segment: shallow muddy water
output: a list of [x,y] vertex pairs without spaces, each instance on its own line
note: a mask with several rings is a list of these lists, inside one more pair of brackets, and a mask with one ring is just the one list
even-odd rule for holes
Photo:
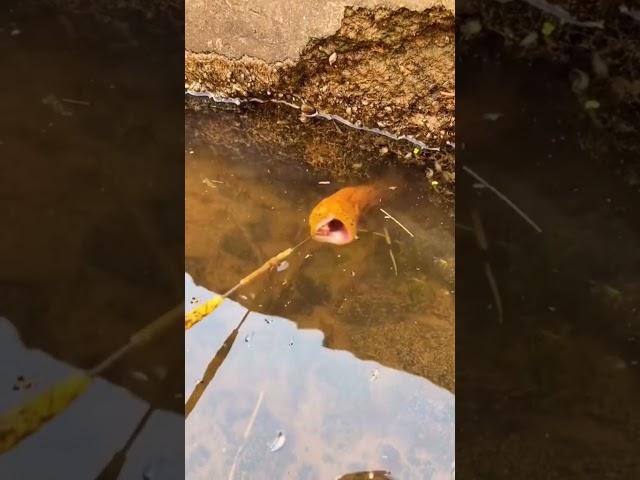
[[[182,93],[166,75],[149,84],[149,71],[166,72],[165,68],[180,69],[182,50],[165,37],[127,31],[124,24],[116,31],[91,17],[34,13],[8,8],[0,13],[0,48],[5,74],[0,81],[3,98],[0,119],[0,219],[4,233],[0,238],[0,364],[0,416],[79,369],[91,369],[125,344],[135,332],[181,301],[181,287],[174,279],[182,273],[182,212],[181,195],[182,161],[181,110],[158,109],[158,98],[176,98]],[[154,440],[164,445],[181,442],[183,359],[182,345],[174,340],[183,333],[178,320],[174,332],[166,332],[106,370],[85,395],[1,458],[0,478],[95,478],[124,445],[149,406],[154,407],[137,440],[166,428],[171,434]],[[124,469],[137,475],[157,458],[135,440],[129,460]],[[183,459],[173,457],[173,467],[181,466]],[[147,42],[157,45],[150,55]],[[174,191],[176,202],[166,202]]]
[[[242,319],[244,307],[251,310],[217,374],[187,421],[187,469],[195,475],[228,474],[236,447],[244,442],[241,433],[261,390],[273,411],[256,420],[255,451],[241,463],[249,478],[326,478],[362,471],[387,469],[398,478],[449,478],[453,459],[454,319],[454,247],[452,214],[438,207],[423,176],[411,171],[386,170],[380,174],[396,188],[382,207],[402,223],[413,237],[374,208],[362,219],[359,240],[341,247],[309,241],[288,257],[286,263],[234,293],[233,313],[215,312],[186,335],[187,366],[186,391],[191,391],[221,342],[204,340],[198,328],[206,329],[206,339],[225,338]],[[354,178],[338,181],[309,170],[302,163],[291,160],[289,153],[265,156],[259,144],[211,144],[209,131],[231,121],[241,128],[245,112],[210,112],[204,113],[187,112],[186,143],[186,253],[187,291],[197,288],[223,293],[273,255],[308,237],[307,217],[317,201],[342,187],[372,181]],[[273,453],[263,445],[285,425],[291,433],[289,448]],[[429,417],[424,402],[434,401],[445,414],[437,419]],[[187,306],[212,293],[200,289],[200,294],[186,297]],[[388,229],[395,265],[382,232]],[[204,445],[214,443],[228,450],[217,453]],[[385,375],[390,383],[376,383]],[[390,404],[395,411],[384,414]],[[351,455],[344,453],[352,445]]]
[[[615,172],[617,151],[611,150],[608,157],[595,158],[585,145],[584,138],[607,134],[593,125],[569,86],[569,68],[539,62],[509,61],[487,45],[461,63],[459,89],[458,138],[465,145],[458,153],[459,166],[469,166],[503,192],[542,228],[537,232],[500,199],[463,172],[458,180],[456,220],[462,228],[472,226],[471,212],[475,210],[483,222],[489,248],[486,256],[478,249],[472,230],[457,229],[457,293],[465,299],[458,306],[457,359],[457,419],[460,425],[458,475],[482,478],[637,478],[640,470],[636,454],[640,429],[636,413],[640,395],[639,372],[640,350],[638,342],[640,330],[638,277],[640,226],[634,206],[638,204],[638,190]],[[485,258],[493,268],[504,310],[502,324],[484,269]],[[487,119],[486,113],[501,113],[500,118]]]

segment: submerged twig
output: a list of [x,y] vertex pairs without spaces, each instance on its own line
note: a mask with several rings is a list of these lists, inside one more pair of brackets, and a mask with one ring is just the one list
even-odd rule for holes
[[486,233],[483,227],[481,219],[478,213],[474,209],[471,213],[473,228],[478,246],[482,251],[485,256],[484,267],[485,272],[498,314],[498,321],[501,325],[503,322],[503,307],[501,297],[493,271],[489,262],[486,258],[488,251],[488,243]]
[[392,250],[390,248],[389,250],[389,254],[391,259],[395,274],[396,278],[398,275],[398,270],[396,261]]
[[470,175],[488,188],[501,199],[506,203],[528,223],[540,234],[543,230],[528,216],[507,197],[493,186],[490,184],[483,178],[472,170],[466,166],[461,167]]
[[245,449],[246,441],[251,431],[259,410],[264,397],[264,391],[261,391],[251,417],[243,435],[243,442],[238,448],[234,457],[234,460],[231,467],[228,478],[229,480],[233,480],[234,475],[240,453]]
[[85,106],[90,106],[91,104],[89,101],[79,100],[68,98],[62,98],[61,100],[64,102],[72,104],[80,105]]
[[384,237],[386,242],[389,247],[389,253],[392,263],[396,277],[398,276],[398,270],[397,265],[394,254],[391,247],[392,245],[390,236],[387,227],[385,226],[383,232],[384,230]]
[[382,208],[378,208],[382,213],[386,215],[386,218],[388,218],[392,220],[398,225],[407,233],[412,237],[414,237],[414,234],[410,231],[401,223],[395,218]]

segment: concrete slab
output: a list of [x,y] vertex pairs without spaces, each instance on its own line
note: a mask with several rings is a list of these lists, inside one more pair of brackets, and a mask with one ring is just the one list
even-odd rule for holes
[[269,63],[287,60],[296,60],[309,40],[313,38],[322,38],[333,34],[339,29],[344,15],[345,7],[363,7],[368,8],[385,7],[391,9],[405,8],[416,11],[420,11],[437,6],[442,6],[454,12],[455,0],[287,0],[185,0],[185,35],[186,49],[193,52],[210,53],[215,52],[230,58],[252,57],[261,59]]

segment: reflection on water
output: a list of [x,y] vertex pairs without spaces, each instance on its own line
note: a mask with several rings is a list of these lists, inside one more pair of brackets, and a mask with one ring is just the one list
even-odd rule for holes
[[[227,478],[233,469],[234,478],[268,479],[289,478],[309,480],[335,478],[352,472],[367,472],[367,477],[348,475],[344,478],[368,478],[368,473],[375,470],[377,479],[387,470],[396,479],[450,479],[452,470],[454,441],[454,398],[451,393],[423,378],[386,367],[376,362],[359,360],[350,353],[323,348],[323,335],[319,330],[301,329],[293,322],[284,318],[253,312],[248,314],[236,335],[232,334],[245,315],[248,309],[228,299],[211,315],[187,332],[185,338],[186,366],[185,391],[188,396],[205,372],[216,352],[226,352],[217,365],[213,377],[186,421],[186,474],[189,479]],[[190,276],[186,275],[185,285],[186,305],[213,297],[212,292],[194,284]]]
[[[426,179],[411,172],[380,172],[397,189],[383,207],[413,233],[412,237],[374,208],[361,220],[359,240],[341,247],[308,241],[291,255],[286,262],[238,290],[220,308],[186,333],[186,446],[187,478],[315,479],[356,478],[434,479],[451,477],[454,439],[454,252],[452,212],[441,208]],[[263,141],[245,135],[257,111],[213,111],[203,113],[186,112],[186,307],[227,290],[269,258],[308,237],[307,217],[317,201],[344,186],[365,182],[358,178],[340,183],[324,174],[308,171],[285,145],[280,151],[272,138]],[[385,228],[389,231],[396,272],[384,234]],[[216,130],[229,132],[228,142],[221,145]],[[323,155],[317,138],[305,146]],[[361,143],[372,142],[372,138],[358,138]]]
[[[372,360],[425,377],[453,391],[454,387],[454,247],[452,214],[438,207],[426,179],[411,172],[399,173],[389,179],[398,187],[383,208],[396,217],[413,233],[413,238],[375,209],[363,218],[359,240],[343,247],[309,242],[287,259],[286,266],[261,277],[236,294],[234,299],[251,309],[292,319],[302,328],[316,329],[323,332],[325,346],[350,351],[360,358]],[[221,125],[236,122],[242,128],[242,116],[237,113],[216,112],[206,115],[187,112],[186,189],[186,271],[200,284],[217,291],[225,291],[271,256],[300,241],[308,234],[307,218],[313,206],[323,197],[356,180],[343,184],[313,174],[283,153],[265,155],[259,145],[230,143],[226,145],[209,143],[210,133]],[[386,225],[389,230],[398,271],[396,275],[387,243],[381,233]]]
[[[163,409],[154,409],[145,401],[121,387],[102,379],[96,379],[88,390],[59,415],[50,420],[38,431],[1,456],[0,467],[0,479],[42,478],[60,479],[67,478],[140,478],[145,471],[155,471],[154,479],[169,480],[182,474],[183,460],[180,452],[176,452],[172,435],[183,435],[182,416]],[[4,393],[0,397],[0,414],[5,414],[31,397],[47,390],[79,370],[40,351],[26,348],[13,325],[4,318],[0,318],[0,387]],[[0,424],[0,436],[8,425]],[[34,462],[34,452],[37,452],[38,461]]]

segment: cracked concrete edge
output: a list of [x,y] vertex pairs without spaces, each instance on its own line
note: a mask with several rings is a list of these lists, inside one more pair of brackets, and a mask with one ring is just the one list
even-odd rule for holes
[[[434,60],[432,55],[421,56],[424,50],[415,47],[415,39],[427,35],[430,48],[437,48],[429,42],[446,40],[451,44],[453,37],[454,10],[442,7],[440,2],[429,1],[421,4],[433,6],[422,10],[413,10],[403,7],[394,10],[379,6],[373,9],[344,7],[339,16],[340,22],[331,35],[320,38],[306,38],[302,55],[295,61],[288,59],[272,62],[245,54],[238,58],[231,58],[219,52],[201,52],[185,51],[185,89],[194,92],[207,92],[218,98],[245,100],[252,97],[283,100],[299,104],[308,102],[326,113],[345,116],[357,124],[359,119],[364,120],[360,125],[385,128],[382,124],[388,124],[387,130],[397,135],[419,135],[427,144],[433,144],[433,134],[438,131],[442,137],[442,124],[417,127],[412,121],[424,120],[423,115],[440,115],[437,111],[450,113],[452,99],[427,97],[417,91],[413,107],[405,105],[404,115],[402,107],[388,105],[390,91],[383,97],[376,93],[388,86],[369,77],[364,84],[354,80],[348,99],[340,92],[333,91],[336,86],[335,74],[324,70],[322,63],[328,59],[331,63],[329,52],[347,45],[356,64],[368,55],[378,59],[379,65],[387,70],[386,76],[396,78],[411,76],[423,77],[423,65]],[[453,67],[453,51],[445,47],[441,52],[452,57],[444,62],[445,76],[426,78],[437,82],[438,89],[449,95],[454,84]],[[329,99],[332,91],[346,104],[337,105]],[[452,144],[455,138],[449,132],[441,144]],[[387,50],[384,54],[377,54],[378,42]],[[398,45],[406,46],[398,56],[393,53]],[[356,107],[360,110],[369,110],[368,114],[355,113]],[[415,50],[406,59],[406,48]],[[346,12],[350,10],[348,27],[346,27]],[[346,61],[352,69],[359,68],[352,62]],[[428,111],[429,105],[436,106],[436,112]],[[417,38],[412,32],[423,32]],[[419,15],[417,22],[412,12]],[[349,103],[353,106],[353,115],[350,110]],[[321,82],[323,78],[332,84]],[[416,116],[416,108],[422,112]],[[392,106],[395,114],[390,114]]]
[[455,0],[300,0],[296,1],[266,0],[253,1],[247,0],[238,0],[233,3],[227,0],[185,0],[185,49],[190,52],[197,53],[219,54],[227,58],[236,60],[249,58],[262,60],[270,64],[289,61],[297,62],[301,53],[310,40],[328,37],[336,33],[342,24],[346,8],[370,8],[384,7],[394,10],[405,8],[409,10],[420,11],[435,7],[444,7],[455,16]]

